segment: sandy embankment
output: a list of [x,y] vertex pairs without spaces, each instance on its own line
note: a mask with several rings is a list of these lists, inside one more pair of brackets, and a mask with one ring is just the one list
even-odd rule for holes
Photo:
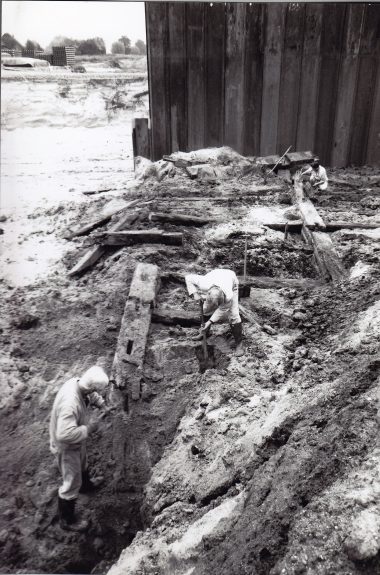
[[[132,95],[147,89],[146,78],[141,72],[137,82],[125,74],[109,75],[101,80],[81,75],[73,75],[70,79],[61,76],[37,77],[23,73],[21,81],[18,73],[14,81],[7,79],[2,81],[1,184],[1,214],[8,219],[1,224],[3,231],[0,264],[3,278],[15,285],[27,285],[47,272],[51,266],[58,265],[67,246],[67,242],[54,234],[55,222],[54,215],[65,209],[65,203],[92,204],[94,198],[83,195],[83,191],[125,187],[133,179],[132,122],[134,114],[147,115],[147,101],[136,103]],[[108,192],[107,199],[119,195]]]

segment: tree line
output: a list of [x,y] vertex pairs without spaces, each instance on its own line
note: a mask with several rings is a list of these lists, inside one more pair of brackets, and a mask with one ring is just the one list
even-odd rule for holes
[[[102,55],[106,54],[106,47],[103,39],[99,37],[91,38],[84,40],[79,40],[62,36],[56,36],[46,48],[46,51],[51,50],[53,46],[74,46],[76,50],[76,55]],[[112,54],[146,54],[146,44],[141,40],[137,40],[132,47],[129,37],[123,36],[113,43],[111,48]],[[4,33],[1,38],[1,46],[6,49],[21,50],[43,50],[41,46],[38,42],[28,39],[24,46],[8,33]]]

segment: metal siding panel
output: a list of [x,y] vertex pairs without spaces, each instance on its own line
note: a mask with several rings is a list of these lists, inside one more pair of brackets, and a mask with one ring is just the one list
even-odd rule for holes
[[225,112],[224,143],[239,152],[243,152],[244,130],[244,88],[245,84],[244,80],[245,72],[244,50],[245,40],[245,17],[246,5],[243,3],[228,3],[227,8],[226,20],[227,24],[226,53],[225,72]]
[[350,164],[357,165],[363,165],[366,161],[372,109],[374,105],[377,68],[379,63],[378,54],[378,37],[380,25],[380,11],[377,5],[366,4],[365,9],[365,14],[359,52],[359,68],[356,94],[352,119],[352,133],[349,157]]
[[275,3],[271,4],[268,3],[266,7],[267,14],[265,47],[264,54],[263,88],[262,99],[261,132],[260,155],[269,155],[277,152],[278,115],[279,111],[280,88],[281,66],[283,43],[284,29],[286,9],[286,4]]
[[304,38],[301,69],[300,86],[300,95],[296,145],[297,150],[309,150],[313,151],[314,147],[317,118],[318,91],[319,81],[320,55],[320,48],[323,12],[323,4],[306,4]]
[[361,31],[365,10],[365,6],[361,4],[352,4],[348,6],[347,20],[345,28],[344,51],[342,58],[340,70],[337,97],[333,143],[330,166],[342,167],[347,166],[349,157],[351,126],[359,64],[359,60],[358,56],[359,52]]
[[168,88],[168,80],[166,70],[166,60],[167,48],[165,45],[168,35],[167,20],[167,4],[158,2],[146,2],[146,9],[147,31],[148,50],[150,107],[151,121],[152,160],[157,160],[170,151],[170,133],[168,128],[170,121],[168,110],[167,94]]
[[346,5],[335,3],[329,4],[325,3],[323,7],[323,18],[321,48],[321,61],[318,100],[318,112],[316,128],[315,147],[315,151],[319,156],[323,164],[330,165],[333,136],[334,134],[334,125],[340,61],[343,42],[343,34],[345,18]]
[[265,4],[252,4],[246,6],[246,42],[245,55],[246,69],[244,99],[245,124],[244,131],[244,147],[243,152],[247,155],[259,155],[260,149],[261,113],[263,81],[265,19]]
[[300,88],[300,84],[305,16],[305,4],[290,3],[287,7],[283,57],[282,57],[278,131],[277,146],[279,153],[283,153],[291,145],[294,151],[296,150],[297,128]]
[[205,82],[204,39],[204,17],[205,7],[203,3],[198,3],[192,2],[186,4],[187,30],[187,41],[188,73],[187,77],[188,95],[187,109],[188,119],[188,151],[199,149],[204,147],[205,101]]
[[187,92],[187,83],[186,62],[187,58],[186,49],[186,24],[185,3],[181,3],[169,2],[168,7],[169,51],[168,56],[170,103],[170,122],[171,144],[170,152],[181,151],[185,151],[187,144],[187,116],[186,112]]
[[206,38],[205,39],[205,85],[206,93],[205,134],[205,146],[221,146],[223,142],[224,128],[224,99],[225,79],[224,75],[225,59],[225,7],[223,3],[216,3],[211,6],[208,2],[205,7]]

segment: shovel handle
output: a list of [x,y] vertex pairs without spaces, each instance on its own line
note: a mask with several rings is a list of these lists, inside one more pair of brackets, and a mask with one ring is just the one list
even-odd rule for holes
[[[208,359],[208,355],[207,342],[206,332],[204,331],[202,335],[202,346],[205,360],[206,359]],[[204,320],[203,301],[202,299],[199,300],[200,308],[201,320],[201,324],[202,328],[203,328],[205,324]]]

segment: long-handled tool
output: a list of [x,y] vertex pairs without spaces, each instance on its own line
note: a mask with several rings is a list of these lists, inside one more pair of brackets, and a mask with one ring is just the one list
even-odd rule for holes
[[282,160],[290,150],[292,147],[293,146],[289,146],[287,150],[285,152],[277,162],[273,168],[267,173],[269,173],[273,172],[280,163]]
[[[203,331],[202,336],[202,357],[200,361],[200,368],[203,373],[206,369],[210,369],[214,367],[214,362],[213,358],[209,356],[207,342],[207,338],[206,331]],[[205,322],[204,320],[203,301],[201,298],[199,301],[200,305],[201,323],[202,328],[204,328]]]
[[[203,331],[202,336],[202,347],[203,351],[204,359],[207,360],[209,359],[207,345],[207,340],[206,331]],[[201,298],[199,301],[200,305],[201,321],[202,330],[203,329],[205,324],[204,317],[203,305],[203,301]]]

